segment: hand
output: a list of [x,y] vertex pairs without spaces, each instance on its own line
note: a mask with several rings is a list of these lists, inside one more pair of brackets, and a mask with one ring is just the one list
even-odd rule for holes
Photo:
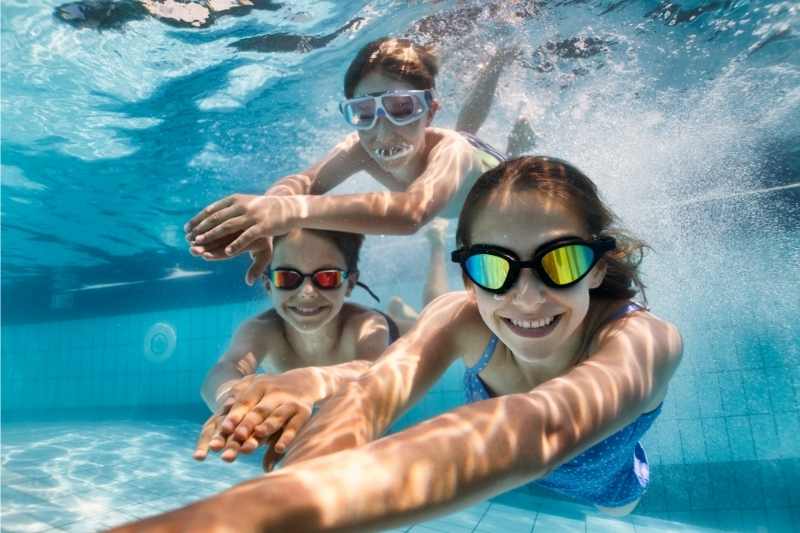
[[278,375],[267,375],[249,376],[252,380],[246,390],[236,393],[234,401],[226,405],[224,413],[220,412],[217,419],[211,418],[204,427],[195,453],[197,458],[203,454],[204,447],[217,451],[223,450],[221,458],[227,461],[234,461],[238,453],[249,453],[256,449],[261,442],[272,442],[274,453],[281,454],[291,442],[298,431],[311,416],[313,405],[322,394],[315,389],[313,382],[308,376],[309,369],[299,369]]
[[227,197],[208,206],[186,224],[187,239],[192,243],[191,253],[210,259],[220,259],[234,256],[246,250],[258,252],[269,247],[269,237],[287,233],[291,228],[299,207],[295,198],[290,196],[259,196],[236,194]]
[[[196,460],[203,461],[207,456],[209,448],[216,452],[224,448],[226,443],[226,439],[220,436],[219,431],[223,421],[234,404],[237,396],[249,388],[256,376],[250,375],[240,379],[233,384],[217,401],[217,409],[204,425],[197,443],[193,456]],[[259,442],[255,442],[256,448]],[[250,447],[254,443],[250,443]]]

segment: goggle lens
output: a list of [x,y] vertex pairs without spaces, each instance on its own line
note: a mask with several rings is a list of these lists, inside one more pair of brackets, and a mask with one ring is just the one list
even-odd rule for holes
[[506,259],[492,254],[481,253],[469,256],[464,263],[464,267],[472,281],[482,287],[493,290],[499,289],[505,282],[508,276],[510,269],[510,264]]
[[[269,270],[269,278],[272,285],[277,289],[292,290],[297,288],[302,285],[303,281],[306,276],[295,270],[283,269]],[[321,270],[308,275],[312,278],[312,282],[317,288],[325,290],[335,289],[341,286],[344,278],[344,273],[339,270]]]
[[544,271],[553,283],[560,286],[569,284],[579,279],[587,273],[594,263],[594,252],[591,247],[583,244],[570,244],[554,249],[543,256],[541,260],[541,265]]
[[270,281],[275,288],[282,289],[292,289],[297,287],[302,284],[303,278],[299,273],[291,270],[272,270],[270,273]]
[[416,118],[420,114],[421,108],[418,104],[417,99],[409,95],[387,95],[382,97],[382,103],[388,115],[393,118],[401,120]]
[[338,288],[341,284],[343,275],[341,271],[335,270],[328,270],[324,271],[320,271],[313,273],[312,278],[313,282],[321,289],[333,289]]

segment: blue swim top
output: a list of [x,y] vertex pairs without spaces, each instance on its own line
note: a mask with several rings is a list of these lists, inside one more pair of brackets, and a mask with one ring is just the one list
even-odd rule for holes
[[[656,409],[641,415],[633,422],[552,471],[548,476],[532,483],[567,496],[605,507],[619,507],[639,499],[645,491],[649,482],[649,469],[645,452],[639,442],[661,411],[661,403]],[[498,339],[493,335],[479,361],[473,367],[467,368],[464,377],[464,384],[467,403],[489,399],[494,396],[478,374],[487,366],[494,352]],[[616,320],[627,314],[644,309],[637,304],[629,303],[612,315],[608,322]]]

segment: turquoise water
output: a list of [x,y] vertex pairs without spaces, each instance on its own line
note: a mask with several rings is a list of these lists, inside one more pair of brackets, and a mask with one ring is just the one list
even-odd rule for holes
[[[147,17],[104,31],[68,26],[51,16],[56,3],[13,0],[2,3],[2,516],[2,531],[90,531],[176,507],[258,474],[257,457],[230,466],[214,460],[199,464],[190,459],[195,435],[206,414],[197,393],[205,373],[223,350],[236,324],[269,305],[262,291],[241,284],[245,260],[208,264],[187,255],[180,230],[185,220],[210,201],[234,191],[258,193],[279,177],[303,167],[348,132],[336,112],[344,69],[360,45],[385,33],[406,33],[427,41],[421,20],[456,8],[453,2],[291,2],[276,10],[222,18],[207,29],[176,28]],[[653,311],[679,325],[687,350],[657,423],[643,441],[652,466],[652,485],[634,514],[624,520],[604,518],[587,507],[546,494],[517,491],[437,521],[415,526],[413,531],[646,531],[651,530],[794,531],[800,523],[800,352],[796,324],[800,322],[800,178],[798,7],[792,2],[544,2],[523,19],[511,8],[476,13],[478,24],[433,26],[445,54],[438,88],[444,105],[436,124],[452,127],[477,63],[500,46],[519,45],[523,57],[503,73],[494,106],[479,135],[500,148],[517,113],[528,115],[539,137],[536,152],[568,158],[592,176],[625,222],[655,249],[644,265]],[[397,293],[417,306],[428,259],[423,237],[369,237],[363,253],[362,273],[384,302]],[[307,53],[243,51],[229,45],[244,38],[281,32],[325,37],[359,16],[364,21]],[[456,364],[398,426],[407,425],[461,404],[461,367]],[[339,191],[376,190],[377,186],[359,176]],[[451,270],[451,287],[459,288],[459,275]],[[355,293],[355,300],[369,305],[366,294]]]

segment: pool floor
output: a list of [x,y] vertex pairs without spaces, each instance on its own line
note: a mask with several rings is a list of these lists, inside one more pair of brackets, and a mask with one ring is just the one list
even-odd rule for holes
[[[2,532],[85,532],[99,531],[130,521],[166,511],[221,491],[234,484],[261,475],[259,455],[253,455],[230,465],[212,457],[201,464],[190,456],[199,428],[198,422],[175,418],[156,422],[136,419],[69,422],[12,422],[2,424],[2,500],[0,526]],[[599,515],[589,507],[542,497],[522,491],[514,491],[441,518],[392,531],[446,532],[560,532],[765,531],[797,531],[792,515],[773,516],[735,513],[719,514],[701,521],[664,519],[634,514],[621,520]],[[684,522],[710,524],[708,528]]]

